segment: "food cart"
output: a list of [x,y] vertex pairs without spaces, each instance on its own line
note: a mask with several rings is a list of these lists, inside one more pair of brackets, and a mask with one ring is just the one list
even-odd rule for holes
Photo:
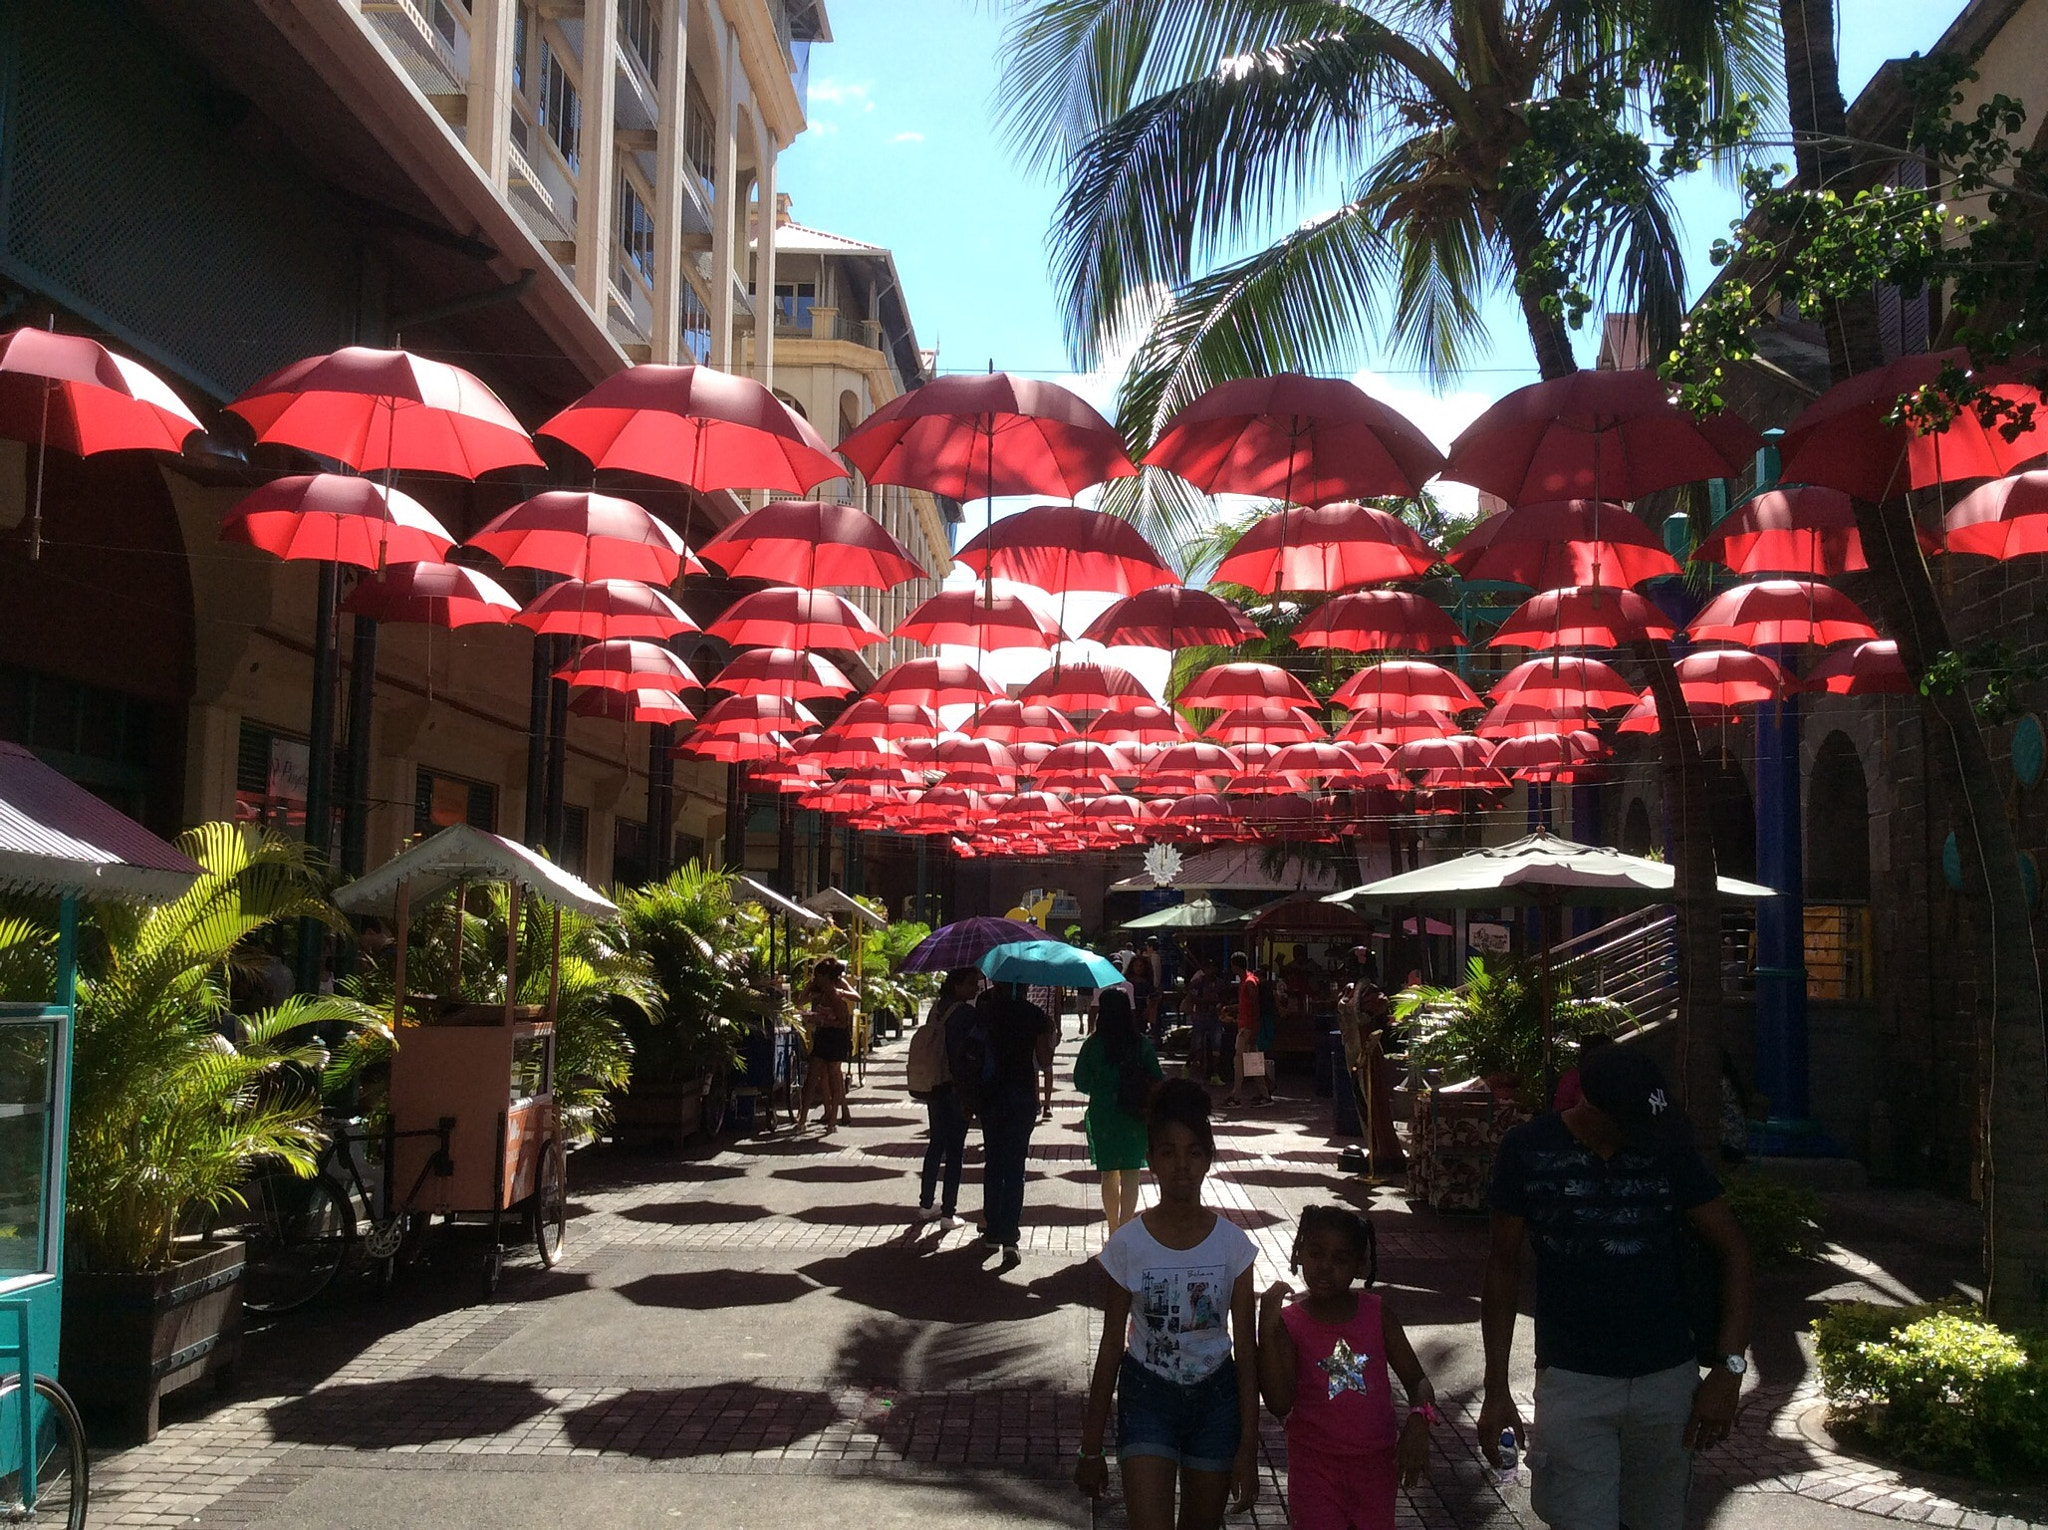
[[[388,917],[393,923],[393,1010],[396,1027],[384,1159],[385,1205],[414,1213],[421,1228],[435,1211],[447,1222],[481,1223],[490,1229],[482,1272],[485,1295],[496,1291],[508,1221],[523,1228],[547,1266],[558,1262],[566,1229],[566,1151],[553,1089],[562,907],[603,918],[617,909],[599,892],[520,844],[461,823],[444,829],[334,895],[337,906],[352,914]],[[450,919],[458,920],[470,887],[499,883],[507,885],[508,930],[520,929],[522,897],[529,894],[553,909],[551,970],[545,1006],[519,1003],[518,938],[508,939],[504,1001],[481,1005],[460,998],[460,944],[447,996],[413,993],[407,986],[408,935],[413,919],[437,917],[426,905],[452,892]]]

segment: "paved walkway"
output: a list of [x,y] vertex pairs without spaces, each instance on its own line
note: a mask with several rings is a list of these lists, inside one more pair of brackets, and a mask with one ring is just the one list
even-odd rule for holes
[[[1005,1273],[970,1245],[974,1230],[912,1227],[923,1113],[901,1090],[902,1045],[887,1049],[852,1095],[856,1124],[832,1136],[777,1134],[679,1158],[589,1151],[572,1158],[569,1256],[554,1272],[516,1256],[494,1301],[475,1304],[477,1246],[459,1243],[389,1294],[347,1278],[312,1309],[250,1334],[233,1392],[170,1400],[157,1441],[95,1461],[96,1525],[619,1527],[623,1525],[899,1525],[1122,1524],[1114,1498],[1091,1508],[1068,1485],[1098,1321],[1100,1216],[1071,1097],[1036,1137],[1022,1264]],[[1864,1196],[1844,1203],[1834,1262],[1768,1283],[1755,1379],[1735,1440],[1701,1463],[1693,1519],[1721,1530],[1862,1530],[1877,1516],[1989,1530],[2020,1508],[1994,1494],[1872,1468],[1835,1451],[1822,1433],[1802,1328],[1824,1299],[1939,1295],[1976,1263],[1969,1223],[1942,1208]],[[1460,1428],[1440,1432],[1430,1478],[1401,1503],[1401,1525],[1438,1530],[1533,1526],[1523,1489],[1495,1484],[1469,1434],[1480,1370],[1476,1321],[1483,1224],[1414,1211],[1392,1190],[1372,1194],[1337,1172],[1325,1104],[1302,1096],[1222,1121],[1213,1201],[1258,1241],[1262,1284],[1284,1273],[1294,1215],[1315,1198],[1373,1204],[1383,1273]],[[1284,1440],[1270,1422],[1264,1433],[1265,1492],[1250,1524],[1283,1526]],[[1517,1390],[1529,1387],[1526,1318]]]

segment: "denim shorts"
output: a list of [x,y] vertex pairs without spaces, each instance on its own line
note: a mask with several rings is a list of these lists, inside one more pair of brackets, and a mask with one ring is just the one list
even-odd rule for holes
[[1193,1471],[1229,1473],[1234,1466],[1241,1439],[1242,1424],[1235,1362],[1229,1359],[1202,1380],[1186,1385],[1171,1382],[1146,1368],[1127,1352],[1120,1364],[1117,1399],[1117,1452],[1120,1459],[1141,1456],[1165,1458]]

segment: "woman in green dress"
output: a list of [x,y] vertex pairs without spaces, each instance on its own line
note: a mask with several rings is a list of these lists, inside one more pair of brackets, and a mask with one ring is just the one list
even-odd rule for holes
[[1101,1197],[1110,1235],[1136,1214],[1147,1150],[1147,1117],[1144,1103],[1163,1074],[1155,1050],[1137,1026],[1129,992],[1120,987],[1101,991],[1096,1028],[1083,1044],[1075,1062],[1074,1087],[1088,1097],[1085,1119],[1091,1163],[1101,1173]]

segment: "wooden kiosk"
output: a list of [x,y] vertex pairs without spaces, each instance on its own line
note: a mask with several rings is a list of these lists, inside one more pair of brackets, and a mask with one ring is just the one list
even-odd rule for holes
[[[391,918],[394,934],[394,1012],[397,1046],[392,1060],[385,1165],[385,1204],[391,1211],[489,1225],[483,1280],[486,1296],[497,1289],[507,1221],[515,1218],[550,1267],[560,1258],[566,1226],[565,1147],[553,1089],[562,906],[599,918],[617,909],[599,892],[522,845],[464,824],[442,830],[334,895],[335,903],[349,913]],[[455,919],[471,884],[507,884],[511,931],[518,931],[523,894],[552,906],[554,920],[548,1002],[543,1006],[519,1004],[518,938],[508,940],[505,1000],[491,1005],[410,992],[407,986],[408,931],[414,919],[434,917],[425,906],[452,891]],[[452,987],[460,991],[460,941]]]

